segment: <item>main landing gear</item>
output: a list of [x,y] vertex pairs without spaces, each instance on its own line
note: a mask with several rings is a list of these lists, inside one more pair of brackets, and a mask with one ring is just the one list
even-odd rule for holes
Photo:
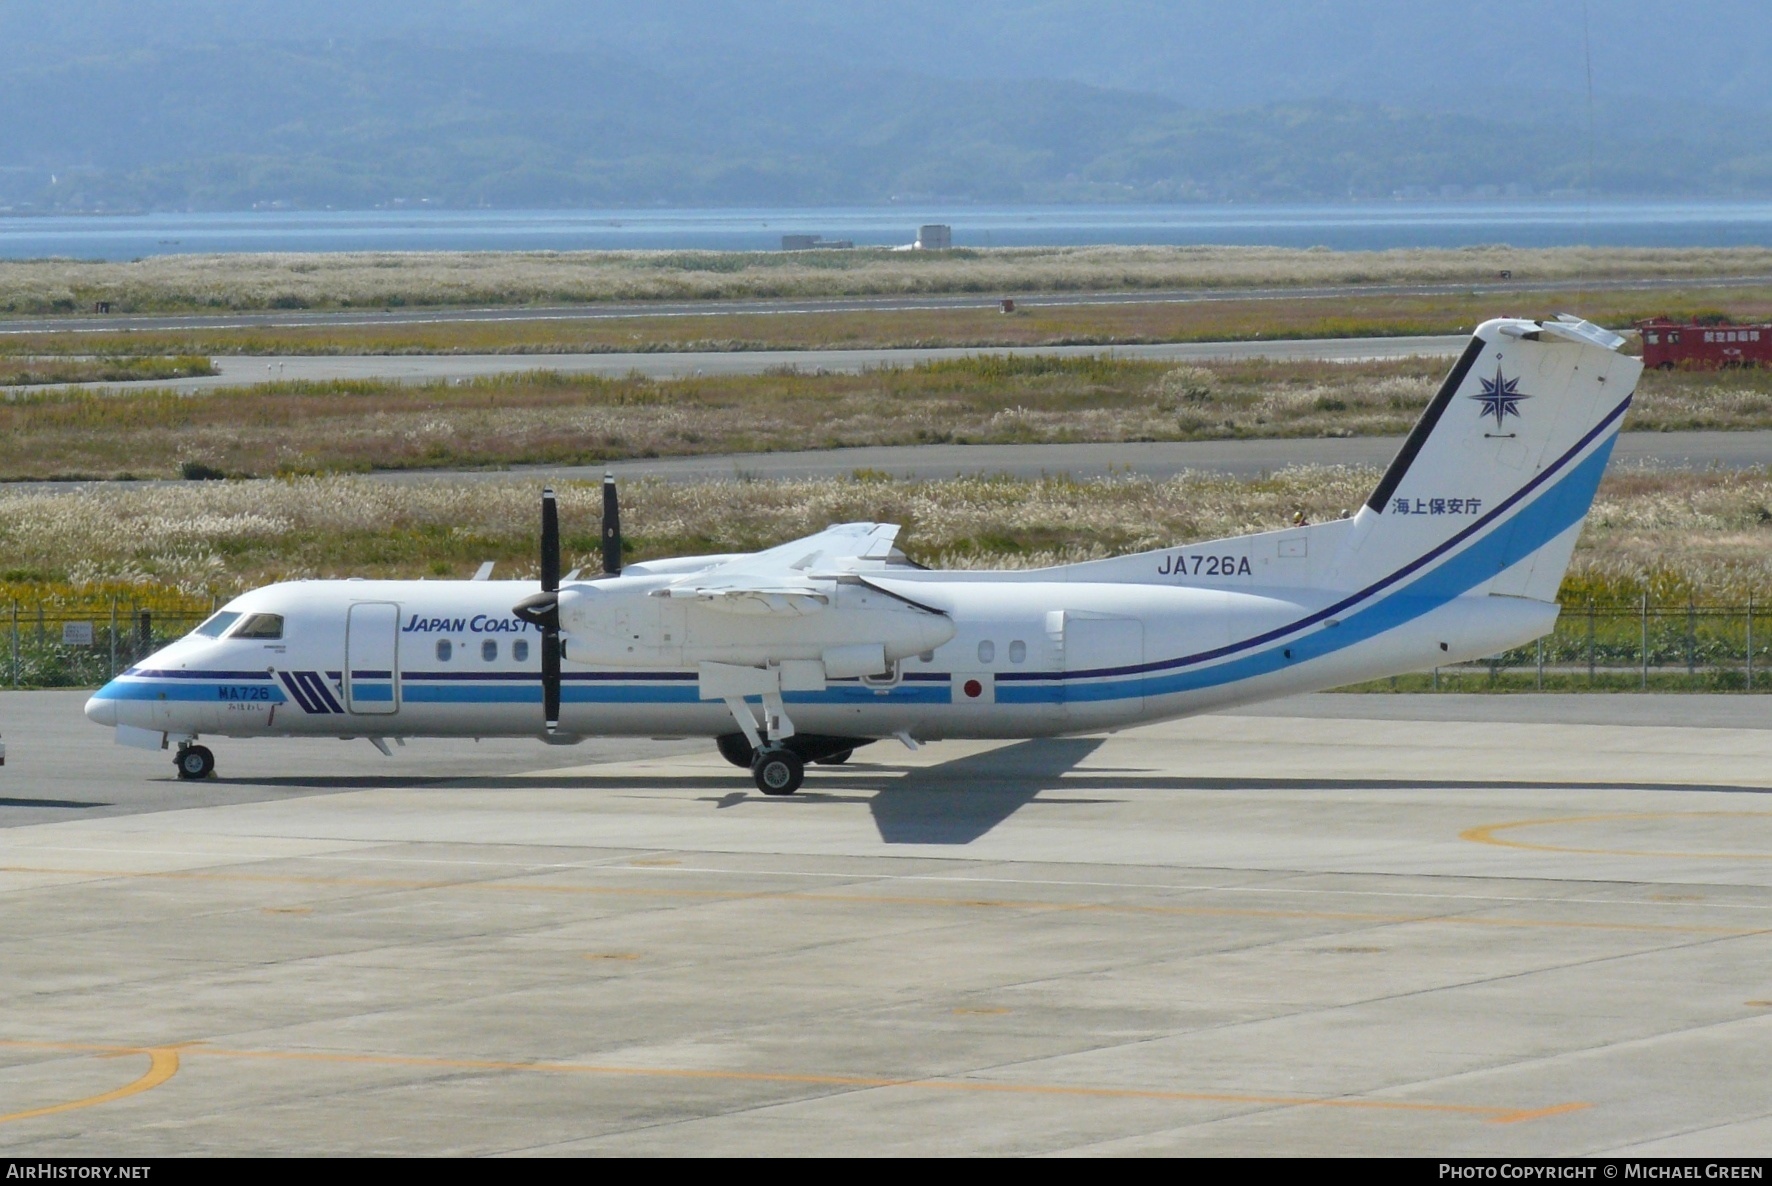
[[198,780],[210,776],[215,768],[215,759],[211,750],[201,745],[183,745],[178,750],[174,760],[178,776],[182,780]]
[[857,747],[870,743],[873,739],[799,734],[755,748],[743,733],[730,733],[715,738],[720,755],[733,765],[751,770],[758,789],[768,796],[793,794],[803,782],[805,765],[810,762],[822,765],[839,765],[848,761]]
[[782,796],[793,794],[802,784],[804,776],[804,763],[798,754],[784,746],[770,745],[758,751],[752,765],[752,775],[757,786],[765,795]]

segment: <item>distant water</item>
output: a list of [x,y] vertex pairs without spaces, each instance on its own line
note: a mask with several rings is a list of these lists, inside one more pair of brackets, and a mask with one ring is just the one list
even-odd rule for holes
[[1112,244],[1321,246],[1345,250],[1509,244],[1516,246],[1772,246],[1772,202],[1495,202],[1445,202],[1294,205],[1071,206],[897,206],[880,208],[558,211],[414,210],[0,217],[0,258],[66,257],[113,260],[179,253],[268,252],[651,249],[771,250],[785,233],[815,234],[868,246],[909,244],[921,223],[949,223],[955,246],[1036,246]]

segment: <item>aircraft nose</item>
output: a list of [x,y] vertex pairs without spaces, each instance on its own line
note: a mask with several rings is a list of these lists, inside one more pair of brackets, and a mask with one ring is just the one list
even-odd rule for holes
[[103,690],[86,701],[84,711],[87,718],[97,724],[114,727],[117,723],[117,708],[115,700],[104,697]]

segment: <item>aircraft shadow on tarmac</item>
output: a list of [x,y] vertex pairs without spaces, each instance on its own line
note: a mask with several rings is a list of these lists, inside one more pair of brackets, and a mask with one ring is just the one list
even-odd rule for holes
[[7,798],[0,797],[0,808],[46,808],[79,810],[110,807],[114,804],[105,802],[50,799]]
[[[883,842],[890,844],[968,844],[992,830],[1047,790],[1059,786],[1072,769],[1103,743],[1098,739],[1042,739],[1025,741],[930,767],[917,768],[875,793],[868,804]],[[1044,800],[1049,803],[1072,800]]]
[[[843,768],[818,768],[814,783],[792,797],[773,800],[754,791],[735,791],[709,800],[719,809],[741,804],[867,802],[883,841],[890,844],[967,844],[983,836],[1048,789],[1076,785],[1066,776],[1103,743],[1101,738],[1027,740],[933,766],[908,768],[862,763]],[[338,776],[217,779],[217,783],[315,793],[370,789],[493,790],[580,789],[593,791],[680,790],[695,784],[682,776],[619,774],[604,775],[534,776],[400,776],[392,777]],[[1148,782],[1138,771],[1096,770],[1102,789],[1124,790]],[[745,776],[737,771],[709,771],[709,777],[722,783]],[[1043,799],[1042,804],[1092,803],[1102,800]]]
[[[1769,795],[1772,788],[1732,785],[1536,780],[1167,776],[1139,768],[1095,766],[1080,772],[1074,769],[1102,744],[1102,738],[1030,739],[932,766],[908,767],[862,761],[840,768],[819,768],[807,788],[791,797],[770,798],[748,788],[699,798],[720,810],[746,805],[867,804],[884,843],[964,845],[979,839],[1049,790],[1125,792],[1140,791],[1342,791],[1411,790],[1429,793],[1505,789],[1559,792],[1604,791],[1694,792]],[[633,773],[504,776],[284,777],[219,780],[238,785],[313,793],[369,789],[492,790],[678,791],[747,778],[741,772],[712,769],[689,776]],[[1113,799],[1039,798],[1040,805],[1088,805]],[[48,801],[0,800],[0,805],[77,806]]]
[[[843,771],[841,784],[833,783],[831,790],[800,791],[792,802],[867,803],[883,842],[890,844],[968,844],[980,838],[1037,798],[1043,791],[1058,787],[1070,771],[1101,744],[1101,739],[1032,739],[931,767],[901,768],[860,766]],[[735,791],[716,798],[703,798],[719,809],[780,802],[750,791]],[[1086,805],[1118,801],[1114,799],[1040,798],[1041,805]],[[872,791],[872,795],[846,794],[842,791]]]

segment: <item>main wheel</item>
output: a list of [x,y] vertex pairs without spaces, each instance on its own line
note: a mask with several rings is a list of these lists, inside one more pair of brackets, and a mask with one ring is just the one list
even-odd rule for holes
[[752,767],[753,778],[758,788],[766,795],[781,796],[793,794],[802,784],[804,775],[804,764],[799,755],[785,748],[772,746],[758,752]]
[[849,761],[853,754],[853,749],[844,749],[828,755],[815,759],[816,764],[827,765],[841,765]]
[[716,745],[721,756],[730,763],[741,768],[750,768],[753,764],[756,752],[742,733],[733,733],[716,737]]
[[214,755],[208,748],[198,745],[193,745],[180,750],[175,758],[175,765],[179,778],[187,780],[196,780],[206,778],[214,771],[215,765]]

